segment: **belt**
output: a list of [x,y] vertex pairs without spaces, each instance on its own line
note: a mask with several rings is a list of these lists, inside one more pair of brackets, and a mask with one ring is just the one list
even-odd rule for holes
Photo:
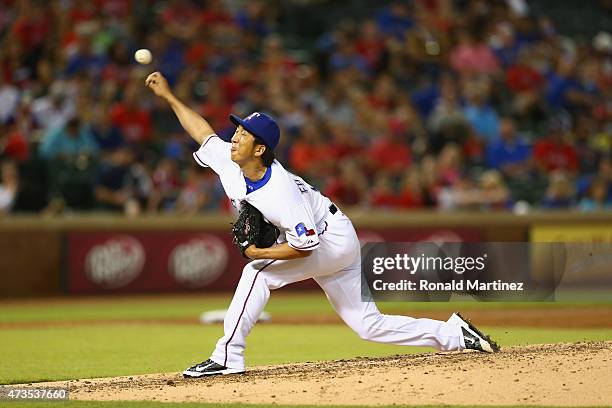
[[333,215],[337,212],[339,211],[337,207],[333,203],[329,206],[329,210],[332,215]]

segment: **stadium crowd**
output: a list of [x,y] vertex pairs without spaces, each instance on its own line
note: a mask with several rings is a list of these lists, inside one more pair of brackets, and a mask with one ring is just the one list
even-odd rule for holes
[[[358,21],[342,20],[302,51],[288,50],[276,25],[282,15],[277,2],[117,0],[69,1],[0,0],[0,212],[35,211],[50,215],[71,211],[108,210],[134,215],[144,212],[194,213],[229,208],[215,174],[192,161],[191,152],[196,150],[167,106],[142,85],[146,74],[157,69],[167,76],[177,96],[201,113],[227,141],[234,131],[227,115],[266,111],[278,119],[283,135],[276,156],[340,205],[392,209],[434,208],[483,210],[523,208],[578,208],[585,211],[612,209],[611,135],[612,129],[612,39],[607,32],[583,41],[564,36],[546,16],[532,16],[526,1],[442,0],[397,1],[381,7],[371,18]],[[155,61],[146,68],[135,63],[132,56],[136,48],[150,48]]]

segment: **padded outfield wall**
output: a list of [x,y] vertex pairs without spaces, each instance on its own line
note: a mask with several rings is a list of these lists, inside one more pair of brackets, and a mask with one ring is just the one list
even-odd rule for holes
[[[15,297],[70,294],[103,294],[116,293],[224,291],[233,290],[239,278],[245,261],[232,246],[229,231],[231,217],[212,215],[193,217],[143,217],[135,219],[106,215],[87,215],[50,219],[20,216],[0,219],[0,273],[3,278],[0,287],[0,297]],[[349,212],[363,242],[398,241],[489,242],[575,242],[612,243],[612,213],[551,212],[516,215],[505,213],[449,213],[427,212],[391,213]],[[315,287],[311,280],[290,286],[297,290]]]

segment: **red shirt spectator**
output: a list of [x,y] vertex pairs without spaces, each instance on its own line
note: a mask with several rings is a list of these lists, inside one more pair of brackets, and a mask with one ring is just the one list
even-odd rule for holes
[[403,189],[400,193],[396,200],[396,203],[399,208],[407,209],[410,208],[416,208],[423,207],[423,202],[422,193],[413,191],[407,189]]
[[95,11],[93,5],[89,2],[83,2],[83,3],[75,5],[69,13],[71,22],[73,26],[83,22],[87,22],[91,20],[95,17]]
[[355,45],[355,50],[366,62],[369,68],[373,70],[376,69],[384,52],[385,46],[384,42],[379,35],[375,22],[371,21],[366,21],[363,25],[362,34],[358,39]]
[[232,113],[231,106],[224,103],[218,104],[214,102],[210,101],[203,104],[201,110],[203,118],[204,117],[209,121],[213,129],[215,129],[219,131],[229,126],[230,124],[228,117]]
[[26,15],[23,16],[16,21],[12,28],[13,33],[16,35],[24,49],[31,49],[40,45],[46,38],[49,33],[50,26],[48,17],[45,14],[47,10],[42,7],[29,7],[26,12]]
[[329,160],[330,155],[327,147],[321,144],[314,144],[300,140],[292,145],[289,152],[289,163],[292,169],[299,173],[311,174],[317,171],[317,168]]
[[232,111],[232,107],[224,98],[218,83],[211,81],[206,101],[201,107],[201,115],[209,121],[213,129],[220,131],[231,126],[228,118]]
[[328,146],[330,156],[336,163],[340,163],[342,159],[359,156],[362,155],[363,147],[357,139],[349,126],[341,123],[330,123],[329,128],[332,138],[332,139]]
[[222,89],[224,97],[230,104],[234,104],[238,101],[244,90],[244,85],[240,80],[230,73],[225,75],[221,77],[219,82]]
[[536,162],[541,168],[547,172],[551,172],[557,170],[564,170],[574,172],[578,169],[578,156],[576,148],[573,146],[557,139],[558,138],[551,137],[537,142],[534,147],[534,155]]
[[17,161],[22,162],[28,160],[30,155],[29,146],[26,137],[22,133],[18,131],[14,131],[8,135],[4,144],[4,148],[1,153]]
[[201,15],[201,23],[206,26],[218,25],[222,25],[233,24],[234,20],[230,13],[226,12],[223,8],[223,4],[218,0],[216,0],[207,2],[207,6]]
[[203,62],[207,55],[209,51],[207,46],[204,42],[200,41],[194,41],[186,51],[184,58],[186,63],[190,65],[195,64],[199,64]]
[[375,168],[385,170],[392,173],[397,173],[410,166],[412,157],[409,148],[403,143],[394,139],[393,137],[384,137],[373,144],[370,149],[369,154]]
[[101,10],[105,16],[106,15],[118,17],[122,18],[130,15],[132,10],[132,0],[95,0],[95,10]]
[[374,207],[381,208],[379,207],[386,208],[394,208],[398,206],[398,197],[391,192],[383,191],[377,191],[372,194],[370,200],[370,204]]
[[353,206],[361,204],[363,200],[362,190],[355,185],[349,185],[343,182],[341,178],[337,177],[331,180],[323,192],[324,195],[328,197],[333,201],[346,206]]
[[538,71],[528,66],[520,64],[518,64],[509,68],[506,74],[506,85],[511,91],[516,92],[534,91],[538,89],[542,86],[544,78],[542,76]]
[[111,120],[112,124],[120,128],[127,141],[137,143],[149,140],[151,137],[151,122],[150,111],[136,107],[131,107],[126,103],[118,103],[112,108],[111,115]]
[[392,189],[390,181],[388,177],[381,172],[376,179],[370,197],[370,204],[375,207],[392,208],[397,207],[398,203],[398,198]]
[[337,161],[341,160],[347,157],[355,156],[359,156],[361,153],[361,147],[355,144],[351,143],[351,144],[340,142],[332,142],[329,146],[328,150],[332,158]]

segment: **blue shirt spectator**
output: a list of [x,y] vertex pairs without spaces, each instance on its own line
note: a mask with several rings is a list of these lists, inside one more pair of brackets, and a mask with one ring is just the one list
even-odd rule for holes
[[413,92],[411,96],[411,100],[420,113],[424,117],[428,117],[433,110],[437,102],[441,95],[440,86],[437,84],[428,84],[428,85],[418,89]]
[[565,108],[568,106],[569,102],[566,97],[568,92],[571,90],[576,90],[580,89],[580,84],[575,78],[563,76],[556,73],[551,73],[548,77],[548,86],[546,92],[546,99],[548,103],[552,108],[559,109]]
[[377,16],[377,23],[380,31],[384,34],[394,36],[399,38],[403,38],[405,32],[414,26],[414,21],[410,16],[406,5],[400,2],[394,2],[389,6],[382,9]]
[[83,153],[93,154],[98,152],[99,148],[91,130],[88,126],[84,125],[77,119],[71,119],[66,126],[49,130],[39,148],[41,156],[46,158],[73,157]]
[[499,125],[499,121],[498,114],[492,106],[486,104],[478,105],[467,105],[464,109],[464,113],[465,117],[471,125],[478,136],[488,142],[492,141],[498,133]]
[[531,152],[531,145],[524,139],[520,137],[512,140],[497,140],[490,144],[487,150],[487,163],[489,167],[500,169],[509,164],[514,164],[521,163],[529,159]]

